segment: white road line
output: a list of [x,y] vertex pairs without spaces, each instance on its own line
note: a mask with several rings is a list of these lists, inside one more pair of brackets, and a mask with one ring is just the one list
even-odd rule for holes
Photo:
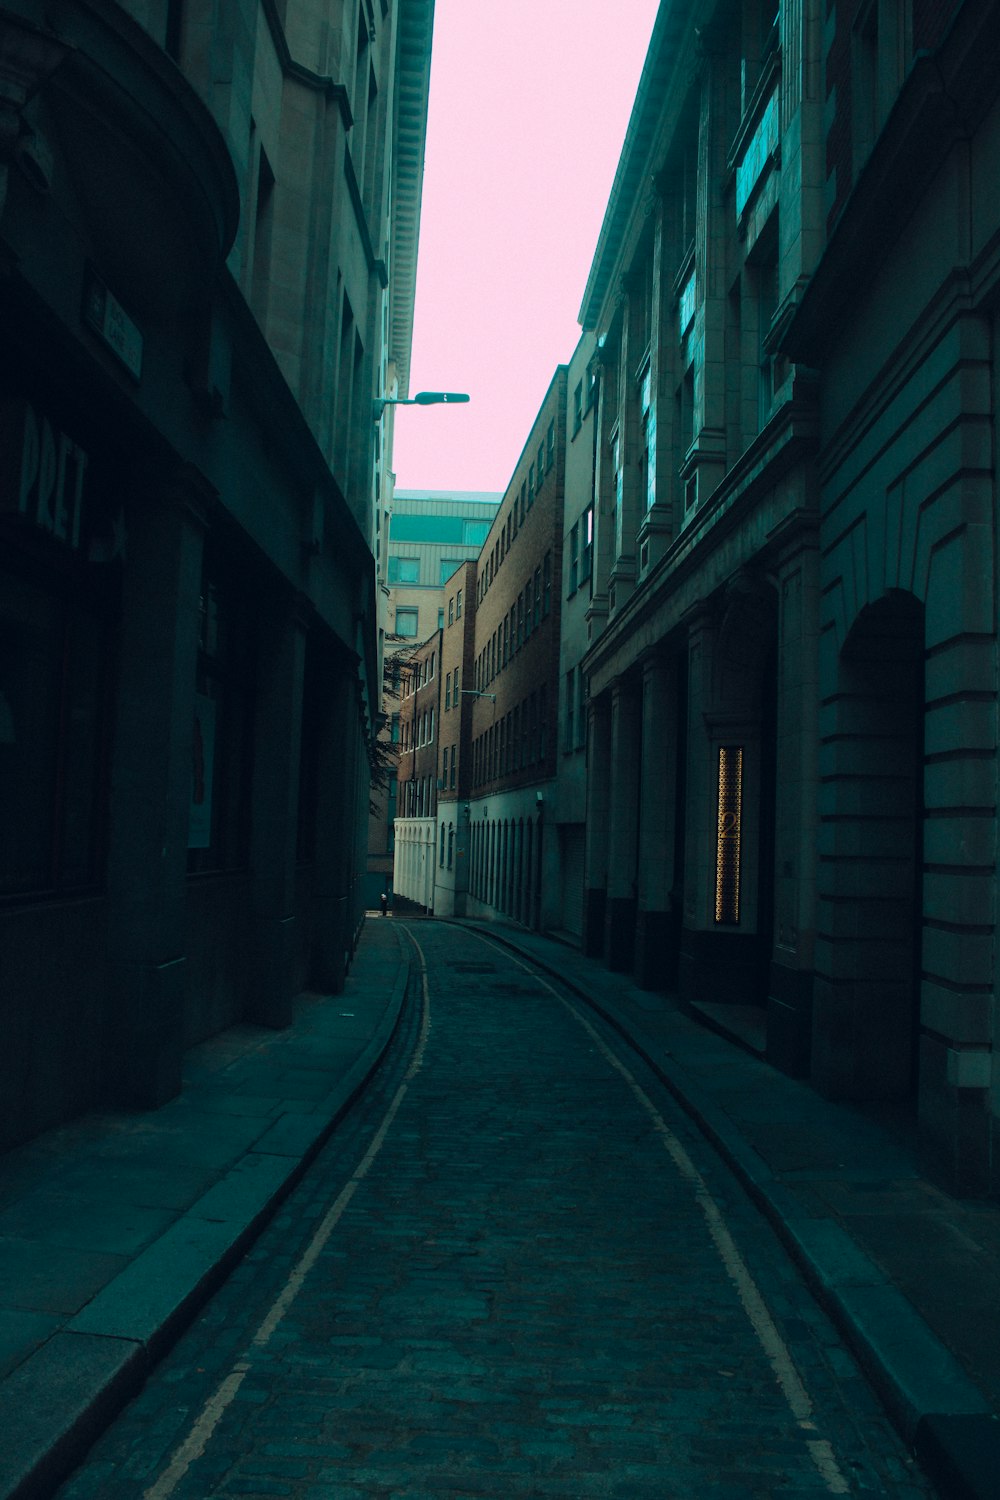
[[[250,1352],[264,1348],[281,1322],[333,1232],[356,1191],[376,1160],[400,1108],[410,1083],[422,1065],[430,1031],[430,1010],[426,960],[420,945],[407,930],[407,935],[419,954],[422,991],[421,1027],[413,1057],[380,1125],[359,1165],[324,1217],[311,1240],[291,1272],[285,1285],[251,1339]],[[168,1466],[154,1484],[145,1490],[143,1500],[168,1500],[193,1463],[204,1454],[213,1434],[236,1395],[252,1365],[245,1359],[237,1362],[206,1402],[185,1439],[173,1453]]]
[[[723,1214],[684,1147],[666,1123],[654,1104],[620,1059],[611,1051],[593,1025],[540,974],[504,949],[497,949],[526,972],[533,973],[584,1029],[609,1064],[622,1076],[638,1103],[648,1116],[681,1176],[692,1185],[712,1239],[797,1424],[803,1431],[815,1431],[812,1403],[791,1355],[729,1230]],[[838,1464],[830,1442],[821,1438],[806,1439],[806,1448],[830,1494],[850,1494],[850,1487]],[[470,933],[495,950],[498,946],[477,932]]]

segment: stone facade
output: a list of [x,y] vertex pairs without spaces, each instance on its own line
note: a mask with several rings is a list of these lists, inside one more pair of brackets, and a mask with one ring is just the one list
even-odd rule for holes
[[811,2],[706,4],[662,4],[580,317],[597,342],[598,378],[593,591],[590,603],[588,797],[583,936],[587,949],[650,985],[674,987],[693,1010],[752,1039],[777,1064],[836,1096],[901,1103],[915,1108],[929,1159],[959,1191],[990,1187],[998,1089],[993,1064],[996,718],[994,327],[1000,225],[986,184],[997,165],[997,6],[836,4],[823,23]]
[[95,6],[70,0],[44,19],[34,0],[14,0],[0,19],[0,306],[5,332],[0,489],[0,748],[4,830],[0,896],[3,1143],[23,1139],[91,1107],[157,1105],[179,1089],[184,1049],[242,1019],[283,1026],[303,985],[334,991],[342,982],[359,931],[371,736],[378,703],[374,504],[391,460],[391,423],[374,424],[372,399],[407,376],[429,66],[432,0],[254,3],[229,9],[156,3]]

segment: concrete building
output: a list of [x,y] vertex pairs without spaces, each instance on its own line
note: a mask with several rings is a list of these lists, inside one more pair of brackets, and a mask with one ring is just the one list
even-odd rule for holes
[[557,753],[555,726],[558,706],[566,404],[566,366],[558,366],[481,553],[477,571],[476,598],[471,735],[470,860],[468,912],[473,915],[506,914],[529,926],[558,926],[561,919],[561,899],[557,877],[557,843],[552,831]]
[[238,15],[159,3],[95,6],[72,0],[46,13],[34,0],[13,0],[0,17],[0,307],[3,324],[0,643],[0,1021],[6,1041],[0,1071],[0,1142],[19,1141],[89,1108],[114,1103],[155,1106],[179,1089],[184,1049],[244,1018],[283,1026],[303,985],[334,991],[342,982],[360,923],[370,746],[378,703],[374,504],[391,461],[391,423],[374,424],[372,402],[391,379],[405,391],[414,286],[433,0],[341,0],[318,9],[300,0],[244,6]]
[[836,5],[822,27],[808,1],[679,4],[663,0],[581,310],[599,358],[591,643],[583,664],[589,686],[585,946],[648,985],[675,987],[686,1004],[832,1095],[912,1108],[930,1161],[960,1191],[994,1188],[1000,1080],[994,1064],[996,683],[994,344],[1000,221],[987,183],[997,171],[998,6],[932,0]]

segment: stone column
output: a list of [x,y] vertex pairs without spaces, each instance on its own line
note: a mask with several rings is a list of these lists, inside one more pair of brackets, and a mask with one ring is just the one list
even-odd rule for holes
[[604,932],[607,891],[609,802],[611,770],[611,720],[609,699],[602,698],[591,703],[588,712],[588,732],[583,925],[584,950],[588,957],[602,956],[604,949]]
[[254,960],[248,1009],[250,1017],[262,1024],[277,1027],[290,1025],[296,989],[296,926],[295,889],[298,801],[306,627],[291,597],[279,594],[261,608],[254,766],[251,859]]
[[817,890],[816,852],[818,835],[819,655],[819,555],[814,534],[808,535],[797,552],[783,561],[779,570],[780,603],[779,626],[775,829],[775,945],[768,992],[767,1049],[769,1059],[786,1071],[800,1076],[809,1073],[816,928]]
[[[353,725],[354,681],[344,670],[331,666],[324,680],[318,711],[319,757],[312,955],[312,982],[321,990],[337,994],[343,989],[349,943],[346,883],[345,842],[348,831],[349,768],[353,761],[351,735]],[[407,890],[410,850],[406,837],[396,847],[400,868],[397,886]]]
[[191,802],[193,723],[205,522],[198,502],[210,499],[194,472],[185,472],[171,489],[149,486],[130,514],[125,572],[108,856],[109,924],[113,985],[109,1006],[108,1089],[112,1100],[136,1108],[156,1108],[180,1091],[185,1017],[185,920],[188,825]]
[[709,723],[713,702],[713,665],[716,631],[708,608],[699,608],[688,617],[688,728],[686,752],[686,818],[684,864],[684,905],[678,971],[678,988],[684,999],[703,999],[701,973],[706,938],[712,934],[714,909],[712,904],[716,854],[715,800],[717,770],[713,757],[714,739]]
[[642,724],[640,691],[637,683],[624,679],[612,687],[611,730],[611,755],[607,903],[605,915],[605,960],[611,969],[621,971],[631,969],[634,957],[638,880],[639,778]]
[[679,744],[676,714],[671,711],[676,702],[675,670],[668,659],[658,656],[647,659],[643,664],[638,879],[638,910],[636,916],[635,971],[639,985],[649,989],[668,989],[676,975],[680,912],[674,911],[671,893],[675,885],[675,820],[677,788],[678,756],[685,748]]

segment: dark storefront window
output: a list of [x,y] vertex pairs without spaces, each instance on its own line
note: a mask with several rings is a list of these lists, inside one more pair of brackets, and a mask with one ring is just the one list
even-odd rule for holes
[[190,874],[245,867],[249,858],[254,645],[250,613],[229,572],[207,556],[199,604],[199,634],[192,761],[191,802],[188,861]]
[[0,586],[0,842],[0,893],[9,895],[84,887],[99,879],[105,800],[104,754],[108,720],[109,631],[100,614],[65,586],[44,584],[31,577],[3,574]]

